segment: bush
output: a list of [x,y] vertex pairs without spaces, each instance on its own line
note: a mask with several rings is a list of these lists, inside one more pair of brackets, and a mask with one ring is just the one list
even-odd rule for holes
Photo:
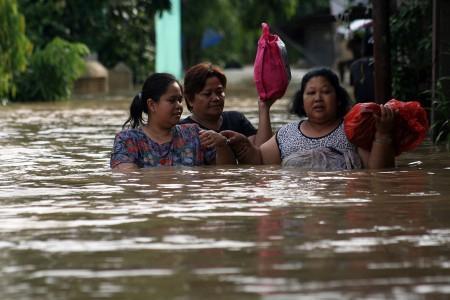
[[392,82],[392,93],[396,99],[402,99],[419,100],[425,107],[430,107],[430,99],[426,99],[423,92],[431,87],[431,51],[432,41],[431,37],[432,25],[431,1],[405,1],[399,6],[397,11],[391,18],[390,26],[391,32]]
[[17,85],[18,89],[15,100],[24,101],[57,100],[66,99],[70,96],[74,81],[83,74],[85,67],[85,63],[83,57],[89,53],[89,49],[84,44],[78,43],[71,43],[59,38],[54,38],[45,48],[35,51],[31,57],[28,69],[18,78]]
[[25,34],[25,21],[23,16],[19,13],[16,2],[11,0],[0,0],[0,83],[0,98],[7,97],[10,95],[15,96],[16,88],[14,84],[14,78],[16,74],[24,70],[27,64],[28,58],[32,50],[32,45],[27,38]]
[[441,143],[446,144],[447,147],[450,147],[450,99],[446,98],[445,94],[442,87],[444,80],[449,82],[450,77],[441,77],[437,83],[436,90],[436,97],[433,104],[434,110],[434,120],[432,126],[432,130],[434,134],[433,141],[437,144]]

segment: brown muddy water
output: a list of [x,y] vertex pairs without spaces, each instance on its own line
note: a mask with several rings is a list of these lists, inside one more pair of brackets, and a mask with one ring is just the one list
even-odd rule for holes
[[[0,108],[0,299],[284,299],[450,299],[450,152],[427,142],[416,150],[400,155],[397,169],[380,171],[311,172],[272,166],[246,166],[150,169],[131,175],[113,174],[109,168],[109,156],[114,136],[127,116],[128,100],[73,101],[64,103],[13,105]],[[227,109],[240,109],[257,125],[255,99],[228,99]],[[272,111],[274,129],[295,117],[285,114],[285,100],[279,100]]]

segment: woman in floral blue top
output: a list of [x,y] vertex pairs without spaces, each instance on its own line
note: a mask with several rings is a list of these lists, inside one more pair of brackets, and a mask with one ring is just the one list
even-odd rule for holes
[[[142,168],[164,166],[197,166],[207,164],[236,164],[234,156],[226,141],[225,137],[211,130],[202,130],[195,124],[177,125],[183,111],[182,100],[183,96],[181,85],[172,75],[165,73],[155,73],[146,79],[142,91],[133,100],[130,107],[130,115],[123,126],[123,130],[116,135],[110,161],[111,169],[122,171],[132,171]],[[143,114],[148,115],[145,122]]]

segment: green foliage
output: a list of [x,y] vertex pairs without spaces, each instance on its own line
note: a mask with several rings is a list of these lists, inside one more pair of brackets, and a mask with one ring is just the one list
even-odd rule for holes
[[97,0],[93,1],[77,0],[57,0],[53,1],[41,0],[18,0],[29,25],[27,29],[27,34],[38,47],[42,47],[54,38],[59,37],[72,42],[81,42],[87,45],[92,52],[96,52],[101,63],[109,68],[114,66],[119,62],[125,62],[134,72],[136,81],[142,81],[154,68],[154,15],[158,12],[170,8],[170,0],[156,0],[152,1],[144,0]]
[[[142,81],[154,68],[154,15],[170,8],[170,0],[98,0],[94,1],[76,0],[18,0],[22,11],[28,21],[27,34],[38,49],[42,48],[56,36],[72,42],[81,42],[87,45],[91,51],[97,53],[100,62],[109,69],[121,61],[130,66],[134,73],[136,82]],[[182,0],[183,60],[186,67],[203,60],[210,60],[218,64],[223,64],[228,61],[237,61],[243,63],[253,63],[257,40],[260,34],[260,22],[265,21],[272,25],[285,23],[295,15],[311,12],[320,5],[329,4],[328,0],[305,0],[301,1],[293,0],[253,0]],[[200,48],[203,32],[209,28],[223,34],[224,38],[217,46],[205,49]]]
[[103,34],[101,43],[96,44],[96,50],[99,55],[99,60],[108,68],[114,67],[117,63],[122,61],[132,69],[137,82],[143,82],[148,75],[154,70],[155,60],[154,33],[155,27],[154,17],[157,12],[170,8],[170,3],[167,1],[135,1],[111,1],[108,5],[106,26]]
[[239,14],[239,18],[242,20],[242,24],[245,29],[250,30],[255,28],[259,29],[262,21],[263,21],[275,24],[280,24],[292,19],[294,16],[303,16],[311,14],[324,7],[329,7],[329,0],[304,0],[300,1],[296,0],[285,0],[281,1],[277,0],[231,0],[231,1],[236,9],[236,13]]
[[397,11],[395,15],[392,16],[390,26],[391,30],[392,76],[392,87],[394,97],[407,100],[419,100],[424,106],[433,110],[434,116],[433,124],[431,124],[431,129],[433,133],[433,142],[440,143],[444,142],[450,145],[450,99],[444,94],[443,90],[444,80],[448,81],[450,78],[440,78],[436,86],[436,99],[431,99],[431,94],[429,88],[432,84],[431,80],[432,62],[431,54],[432,42],[432,1],[425,1],[414,0],[412,1],[404,1]]
[[55,100],[65,99],[70,96],[74,81],[84,72],[85,64],[83,57],[89,53],[88,49],[84,44],[78,43],[71,43],[59,38],[55,38],[48,44],[43,49],[35,51],[31,57],[29,67],[18,79],[18,91],[15,100],[24,101]]
[[[216,64],[223,65],[227,62],[236,61],[244,64],[253,62],[256,52],[257,42],[261,32],[261,22],[267,22],[272,26],[286,23],[294,17],[315,11],[319,8],[329,5],[329,0],[316,1],[312,0],[285,0],[281,2],[274,0],[196,0],[194,1],[183,1],[182,14],[184,66],[188,67],[203,60],[209,60]],[[222,34],[224,39],[217,45],[206,49],[201,48],[202,36],[206,29],[211,29]]]
[[450,99],[444,95],[442,86],[444,81],[450,81],[450,77],[441,77],[436,86],[436,99],[433,100],[434,114],[434,121],[430,129],[435,133],[433,139],[435,143],[446,143],[447,147],[450,147]]
[[[240,20],[235,12],[235,8],[226,0],[219,0],[215,1],[205,0],[197,0],[195,1],[188,1],[184,3],[182,16],[184,65],[188,67],[199,62],[207,60],[211,61],[215,64],[223,65],[226,61],[231,59],[240,61],[242,52],[242,41],[245,35],[241,28]],[[223,35],[223,39],[218,45],[204,49],[200,48],[203,34],[206,29],[211,29]]]
[[[391,36],[392,77],[392,92],[395,97],[399,99],[421,100],[422,104],[429,99],[420,99],[420,95],[431,86],[431,47],[432,43],[431,34],[432,28],[431,1],[404,1],[392,17],[390,22]],[[426,106],[430,106],[429,102]]]
[[18,11],[16,0],[0,0],[0,83],[0,98],[7,97],[10,95],[14,96],[16,92],[16,87],[14,83],[14,77],[19,73],[25,69],[29,55],[32,50],[32,45],[27,38],[25,34],[25,22],[24,18]]

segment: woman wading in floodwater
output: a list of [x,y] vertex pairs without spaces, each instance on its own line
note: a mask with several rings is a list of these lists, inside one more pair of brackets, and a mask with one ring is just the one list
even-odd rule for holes
[[[140,168],[167,166],[196,166],[208,164],[236,164],[234,156],[226,141],[225,137],[211,130],[201,130],[197,124],[178,124],[183,110],[182,102],[183,94],[181,85],[172,75],[165,73],[155,73],[148,77],[143,86],[142,90],[133,100],[130,106],[130,115],[123,126],[123,130],[116,135],[110,161],[110,165],[113,170],[126,171],[134,171]],[[147,116],[147,120],[144,120],[143,114]]]
[[225,131],[221,133],[230,139],[230,144],[237,155],[240,163],[255,164],[279,164],[313,170],[337,170],[367,168],[371,169],[395,167],[395,153],[392,138],[395,116],[395,111],[384,105],[380,105],[381,115],[374,115],[376,123],[376,131],[374,140],[370,151],[357,147],[349,142],[345,134],[343,118],[349,109],[350,99],[344,88],[339,84],[339,80],[336,74],[328,68],[318,68],[310,71],[303,77],[299,91],[294,96],[290,111],[303,119],[282,126],[274,136],[259,147],[255,146],[244,136],[232,131]]

